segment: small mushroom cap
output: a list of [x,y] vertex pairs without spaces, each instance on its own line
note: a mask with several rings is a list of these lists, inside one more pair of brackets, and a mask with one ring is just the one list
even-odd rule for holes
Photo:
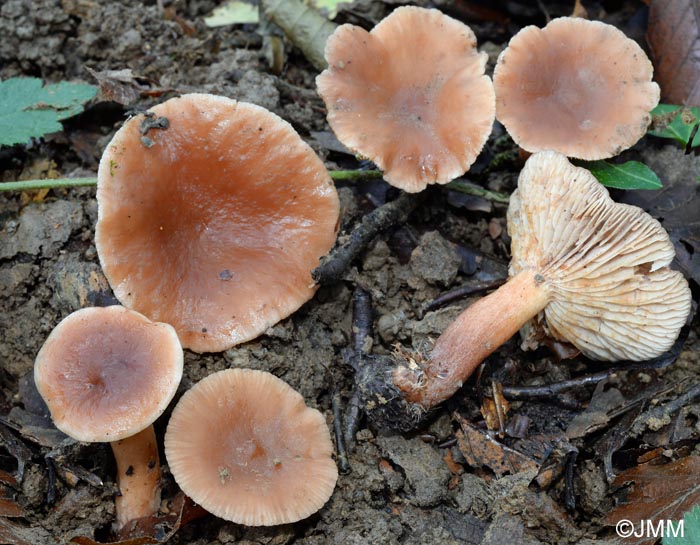
[[35,361],[34,376],[37,389],[47,404],[56,427],[74,439],[86,442],[105,442],[121,440],[136,434],[149,426],[160,416],[174,396],[182,376],[183,366],[183,352],[175,331],[169,324],[152,322],[139,313],[117,306],[97,308],[85,308],[72,313],[60,322],[46,340]]
[[487,55],[476,51],[476,37],[470,28],[436,10],[408,6],[397,8],[370,32],[349,24],[339,26],[327,41],[325,53],[329,66],[316,80],[318,91],[327,106],[329,123],[340,141],[354,151],[373,160],[384,173],[389,183],[408,192],[419,192],[431,183],[444,184],[465,173],[475,160],[490,134],[495,116],[495,99],[492,82],[484,73]]
[[668,268],[674,256],[674,248],[661,224],[638,207],[616,203],[610,198],[608,192],[588,170],[571,165],[563,155],[552,151],[536,153],[530,157],[520,175],[517,189],[512,196],[508,212],[508,227],[512,240],[511,276],[526,269],[537,271],[550,293],[550,301],[543,312],[546,332],[556,340],[570,342],[589,358],[612,361],[626,359],[639,361],[656,357],[671,348],[690,312],[691,294],[687,281],[681,274]]
[[173,476],[184,492],[200,505],[220,518],[251,526],[265,526],[290,523],[306,518],[321,508],[332,494],[337,478],[337,469],[332,457],[333,447],[325,419],[319,411],[306,407],[302,396],[281,380],[266,372],[243,369],[231,369],[211,374],[185,393],[174,410],[165,435],[165,453]]
[[167,117],[168,128],[148,130],[146,143],[142,142],[143,116],[133,117],[117,132],[101,159],[98,173],[96,246],[104,272],[119,301],[153,319],[172,324],[184,347],[200,352],[220,351],[253,338],[292,313],[312,297],[316,289],[310,273],[335,243],[340,204],[332,181],[322,162],[289,124],[261,107],[213,95],[192,94],[172,99],[152,108],[153,119]]
[[500,56],[494,72],[497,118],[506,128],[516,143],[529,152],[555,150],[571,157],[594,160],[612,157],[636,143],[645,133],[651,121],[650,111],[658,104],[660,92],[657,84],[652,81],[653,66],[639,45],[613,26],[597,21],[565,17],[552,20],[544,29],[528,26],[515,35]]

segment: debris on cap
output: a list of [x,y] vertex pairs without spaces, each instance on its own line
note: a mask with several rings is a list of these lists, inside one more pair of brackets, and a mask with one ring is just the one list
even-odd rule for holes
[[615,27],[598,21],[565,17],[552,20],[544,29],[529,25],[514,36],[499,57],[494,73],[497,118],[506,128],[516,143],[527,152],[554,150],[567,156],[588,160],[609,158],[634,145],[645,133],[651,121],[650,111],[658,104],[660,92],[657,84],[652,81],[654,67],[640,46]]
[[170,469],[177,483],[188,496],[214,515],[230,521],[251,526],[265,526],[290,523],[306,518],[321,508],[332,494],[338,475],[336,466],[332,458],[333,447],[325,418],[317,410],[306,407],[302,396],[281,380],[266,372],[243,369],[231,369],[212,374],[198,383],[183,396],[174,410],[165,435],[165,451]]
[[328,121],[340,141],[351,149],[376,163],[389,183],[408,192],[419,192],[430,184],[444,184],[465,173],[477,157],[491,132],[495,114],[495,101],[492,81],[484,74],[487,55],[476,50],[476,37],[469,27],[433,9],[405,6],[396,9],[369,33],[360,27],[347,24],[340,26],[327,41],[325,55],[330,67],[317,77],[317,88],[328,109]]
[[98,173],[96,245],[103,270],[119,301],[154,320],[173,324],[184,347],[200,352],[221,351],[256,337],[310,299],[317,290],[310,273],[335,243],[340,201],[324,164],[286,121],[260,107],[213,95],[192,94],[174,98],[152,108],[147,117],[137,116],[127,121],[114,137],[102,157]]

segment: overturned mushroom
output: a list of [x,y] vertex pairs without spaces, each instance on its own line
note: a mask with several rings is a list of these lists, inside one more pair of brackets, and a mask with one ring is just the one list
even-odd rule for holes
[[368,412],[383,424],[410,430],[425,411],[450,397],[483,360],[536,315],[546,333],[557,340],[570,342],[589,358],[610,361],[626,359],[639,361],[655,357],[671,347],[690,311],[691,295],[687,282],[681,274],[668,268],[675,252],[667,234],[658,222],[639,208],[613,202],[605,189],[587,170],[571,165],[564,156],[555,152],[543,152],[532,155],[523,169],[508,211],[508,226],[512,241],[511,278],[505,285],[467,308],[438,339],[428,357],[404,352],[392,366],[389,382],[382,365],[368,366],[360,382]]
[[117,464],[120,495],[116,498],[117,516],[117,529],[123,529],[131,522],[157,513],[160,503],[160,467],[157,444],[152,424],[161,415],[176,392],[183,371],[183,352],[174,329],[169,324],[155,323],[138,313],[119,306],[88,308],[76,311],[59,323],[46,340],[36,359],[34,373],[37,389],[47,404],[54,422],[59,429],[76,440],[87,442],[110,442]]
[[153,319],[173,325],[184,347],[200,352],[220,351],[253,338],[292,313],[312,297],[316,289],[310,273],[334,244],[339,212],[338,195],[322,162],[286,121],[260,107],[213,95],[191,94],[167,101],[151,109],[152,117],[133,117],[117,132],[101,159],[98,175],[96,245],[103,270],[119,302]]
[[333,449],[328,428],[322,413],[305,406],[303,398],[286,383],[266,372],[243,369],[233,369],[214,373],[198,383],[183,396],[174,410],[166,432],[165,445],[166,458],[175,479],[185,493],[207,510],[221,518],[250,526],[265,526],[290,523],[306,518],[321,508],[332,494],[337,478],[337,469],[332,457]]
[[467,171],[483,147],[491,131],[495,115],[494,92],[492,82],[484,73],[487,55],[476,51],[476,37],[469,27],[435,10],[409,6],[397,8],[370,32],[353,25],[341,25],[327,40],[325,55],[330,67],[317,77],[318,90],[328,109],[328,121],[339,140],[356,152],[371,159],[385,172],[385,179],[391,184],[408,192],[419,192],[429,184],[445,184]]
[[552,20],[544,29],[528,26],[514,36],[499,57],[494,73],[497,118],[506,128],[516,143],[529,152],[555,150],[568,156],[589,160],[609,158],[632,146],[644,135],[651,121],[650,111],[659,103],[659,86],[652,81],[653,67],[643,50],[616,27],[597,21],[565,17]]

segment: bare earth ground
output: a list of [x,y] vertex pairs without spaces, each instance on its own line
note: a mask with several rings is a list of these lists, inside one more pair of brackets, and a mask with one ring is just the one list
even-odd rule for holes
[[[581,444],[574,475],[576,508],[566,513],[561,482],[546,492],[528,486],[534,475],[527,471],[496,478],[490,469],[471,467],[454,441],[455,411],[480,426],[479,397],[472,381],[416,434],[382,434],[362,426],[349,459],[352,471],[340,477],[334,496],[318,514],[295,525],[262,529],[246,528],[208,516],[186,525],[169,541],[175,545],[264,544],[501,544],[612,543],[610,531],[600,521],[613,505],[612,491],[603,476],[594,433]],[[185,375],[178,396],[209,373],[233,366],[269,370],[301,392],[308,404],[324,412],[332,424],[331,396],[336,389],[346,396],[352,384],[352,372],[341,357],[351,338],[352,287],[357,283],[372,293],[374,313],[374,353],[387,353],[395,342],[417,345],[437,336],[470,298],[429,313],[425,305],[447,290],[473,281],[503,278],[508,259],[505,208],[435,188],[408,222],[379,237],[341,282],[321,289],[312,301],[257,340],[219,354],[199,355],[187,351]],[[255,27],[208,29],[200,19],[216,5],[213,1],[174,2],[177,15],[195,26],[191,36],[178,20],[165,20],[155,2],[75,0],[3,0],[0,9],[0,79],[21,75],[41,77],[48,81],[75,80],[94,82],[87,70],[130,69],[178,92],[210,92],[260,104],[288,120],[333,168],[355,168],[355,158],[329,150],[323,103],[314,92],[314,69],[294,50],[279,77],[269,71]],[[19,194],[0,194],[0,413],[16,421],[37,402],[26,381],[43,340],[62,317],[83,306],[109,303],[111,294],[99,266],[93,239],[97,210],[94,188],[51,191],[33,201]],[[26,510],[27,542],[53,544],[80,535],[104,537],[113,516],[114,464],[107,445],[79,445],[68,449],[64,461],[96,474],[104,486],[72,481],[59,468],[54,500],[49,503],[48,449],[9,428],[5,431],[28,447],[24,477],[12,498]],[[97,100],[84,114],[65,123],[66,131],[29,145],[0,150],[0,175],[5,181],[47,175],[88,176],[95,172],[100,153],[126,114],[122,106]],[[581,359],[557,364],[547,350],[524,354],[514,339],[490,358],[485,373],[506,384],[543,384],[602,369]],[[528,400],[512,403],[511,413],[530,417],[527,438],[503,440],[537,458],[582,410]],[[697,320],[679,360],[667,370],[622,373],[611,381],[625,396],[652,383],[660,388],[698,381],[700,340]],[[494,132],[472,178],[494,190],[511,192],[519,170],[517,151],[502,130]],[[383,181],[340,185],[344,229],[353,227],[362,215],[387,198]],[[643,142],[632,152],[655,164],[660,174],[672,177],[684,168],[699,171],[697,159],[672,146]],[[481,44],[493,61],[512,33],[541,14],[530,6],[524,19],[505,25],[471,20]],[[363,2],[344,18],[353,22],[376,22],[393,8],[381,2]],[[686,407],[685,453],[697,451],[699,404]],[[632,19],[639,4],[619,2],[609,20],[622,26]],[[0,451],[0,468],[14,473],[18,466],[5,433]],[[634,465],[634,447],[614,458],[620,470]],[[586,404],[594,388],[578,388],[571,399]],[[165,465],[165,500],[178,491]],[[545,2],[554,15],[567,12],[561,4]],[[135,105],[145,109],[159,99],[143,98]],[[161,439],[167,413],[156,426]]]

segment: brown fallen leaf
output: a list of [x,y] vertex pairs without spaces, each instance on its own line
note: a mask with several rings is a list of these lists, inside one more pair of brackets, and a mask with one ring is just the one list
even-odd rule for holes
[[700,158],[692,154],[686,155],[682,149],[676,146],[667,146],[659,150],[648,150],[644,157],[644,162],[663,180],[663,188],[659,190],[643,191],[625,191],[619,198],[620,202],[639,206],[659,220],[668,233],[676,251],[676,257],[671,268],[677,268],[687,277],[700,284],[700,213],[700,184],[697,179],[700,168]]
[[58,540],[42,527],[36,525],[28,527],[12,521],[4,517],[0,517],[0,543],[8,545],[58,545]]
[[148,78],[134,74],[130,69],[96,71],[87,67],[88,72],[97,80],[100,87],[100,94],[103,100],[116,102],[123,105],[129,105],[136,101],[140,96],[150,96],[157,97],[168,91],[172,91],[172,89],[164,88],[159,87],[156,82]]
[[501,439],[505,434],[505,418],[510,409],[509,401],[503,397],[502,386],[500,383],[492,382],[491,396],[482,398],[481,413],[485,420],[487,428],[492,431],[497,430]]
[[537,470],[540,466],[535,460],[494,440],[486,432],[475,427],[456,412],[453,417],[457,420],[461,429],[456,431],[456,436],[459,448],[469,465],[473,467],[487,467],[500,477],[507,473],[513,474],[530,469]]
[[647,35],[653,58],[655,78],[661,88],[662,102],[692,106],[700,106],[700,4],[695,0],[653,0],[650,5]]
[[[197,505],[188,497],[180,492],[173,500],[171,509],[168,514],[140,519],[131,527],[127,526],[123,529],[118,541],[109,543],[109,545],[155,545],[168,542],[181,527],[193,520],[207,514],[205,510]],[[76,536],[71,539],[71,543],[79,545],[102,545],[104,544],[86,536]]]
[[[651,520],[655,524],[662,520],[678,520],[683,518],[684,513],[700,502],[700,483],[697,477],[700,472],[700,456],[689,456],[667,464],[659,465],[650,463],[639,465],[618,475],[613,484],[622,488],[622,502],[613,509],[603,520],[606,525],[613,526],[623,519],[631,521],[637,528],[642,520]],[[656,542],[656,537],[649,538],[632,536],[626,539],[625,545],[650,545]]]

